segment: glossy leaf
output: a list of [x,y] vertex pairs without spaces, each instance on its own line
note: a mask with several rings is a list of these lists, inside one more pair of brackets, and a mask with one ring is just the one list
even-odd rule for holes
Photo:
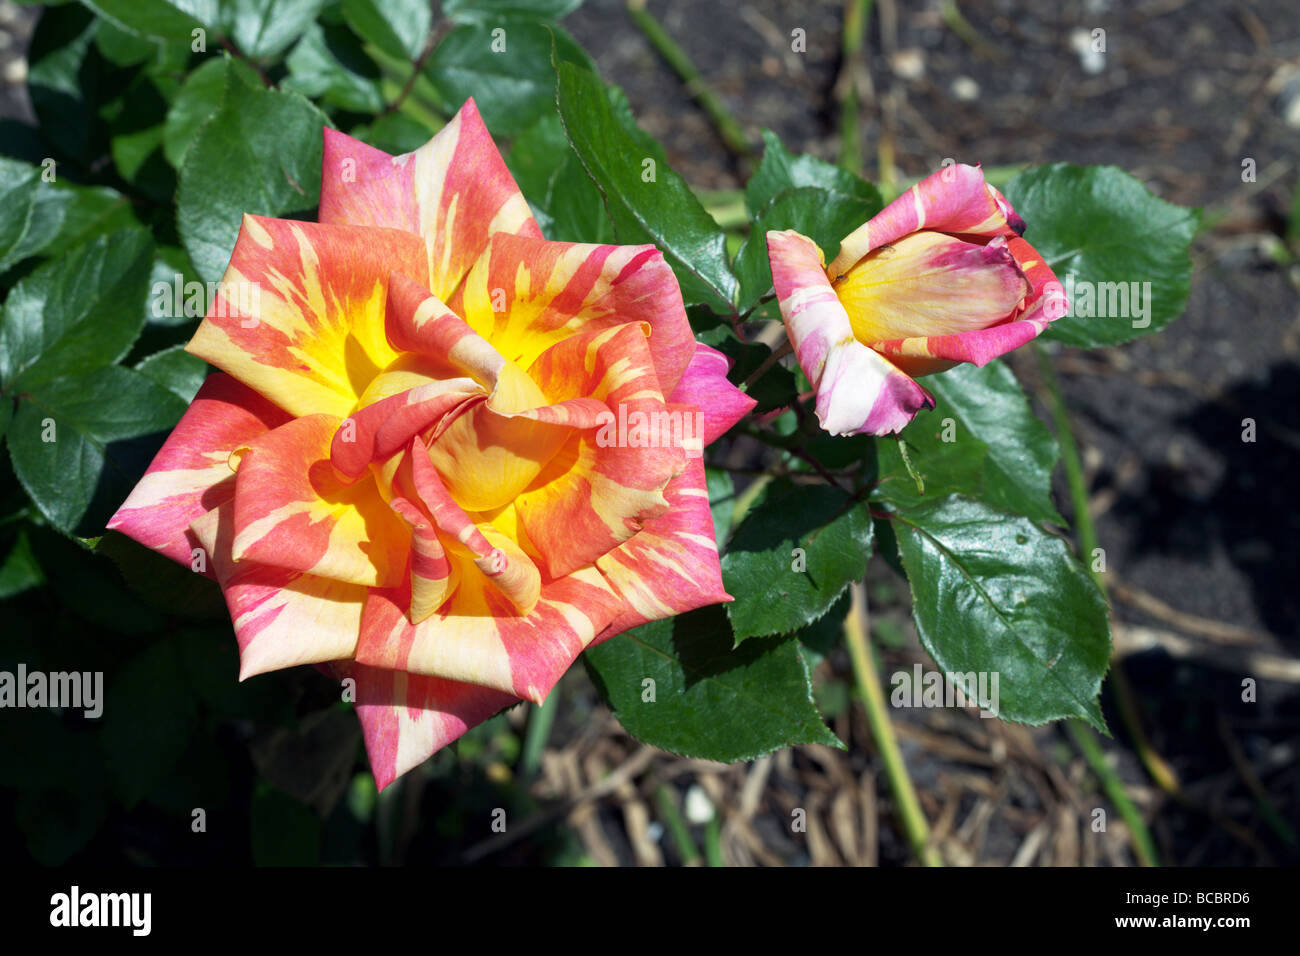
[[601,694],[629,733],[645,742],[677,754],[726,762],[749,760],[789,745],[812,743],[843,747],[823,723],[813,701],[808,670],[794,638],[773,638],[750,641],[734,650],[725,614],[716,606],[639,627],[586,652],[583,658]]
[[1102,731],[1106,729],[1097,698],[1110,654],[1109,622],[1105,600],[1063,540],[1042,531],[1034,522],[963,496],[949,496],[896,512],[892,525],[913,595],[913,610],[921,640],[942,671],[961,674],[972,672],[998,675],[997,713],[1005,719],[1032,724],[1076,716]]
[[679,277],[686,303],[707,302],[730,312],[735,300],[737,282],[727,263],[725,235],[678,174],[668,166],[658,145],[645,133],[627,126],[619,119],[598,76],[567,63],[558,64],[557,99],[566,134],[585,169],[601,191],[620,244],[654,243],[661,249]]
[[1168,203],[1152,195],[1137,179],[1116,167],[1052,164],[1022,172],[1008,183],[1004,193],[1028,225],[1024,236],[1042,255],[1064,285],[1071,312],[1053,322],[1043,336],[1071,345],[1089,347],[1118,344],[1159,330],[1183,312],[1189,291],[1191,264],[1188,249],[1199,222],[1200,212]]
[[872,526],[866,505],[852,500],[846,491],[825,485],[800,486],[783,480],[773,482],[734,532],[721,563],[725,589],[737,599],[726,607],[738,643],[748,638],[794,632],[818,619],[831,607],[850,582],[863,576],[871,552]]

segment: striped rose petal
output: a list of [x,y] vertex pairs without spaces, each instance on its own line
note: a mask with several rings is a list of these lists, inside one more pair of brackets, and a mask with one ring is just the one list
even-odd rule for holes
[[598,571],[588,568],[546,584],[531,612],[519,615],[510,602],[482,578],[465,573],[450,600],[430,618],[413,625],[405,610],[410,597],[405,590],[372,590],[367,601],[355,661],[367,665],[470,682],[540,704],[575,659],[609,623],[619,610],[619,600]]
[[417,236],[395,230],[331,226],[245,215],[222,289],[185,350],[224,370],[294,416],[321,413],[347,417],[373,377],[397,357],[384,333],[384,314],[388,277],[393,270],[419,276],[427,269],[424,244]]
[[284,568],[365,586],[392,586],[401,578],[410,546],[410,533],[402,520],[390,509],[371,478],[349,485],[339,480],[330,463],[330,444],[340,420],[328,415],[313,415],[295,419],[250,441],[239,462],[233,505],[235,534],[231,543],[233,559]]
[[366,595],[370,589],[285,568],[234,560],[230,557],[235,534],[234,507],[228,502],[196,520],[191,526],[197,540],[212,558],[212,565],[228,605],[240,651],[240,679],[299,664],[313,664],[351,657],[356,649]]
[[695,344],[676,279],[660,252],[652,246],[616,246],[551,242],[498,233],[448,304],[507,358],[526,368],[545,350],[575,333],[634,322],[645,322],[651,328],[653,363],[663,391],[672,391],[694,355]]
[[697,344],[694,356],[668,399],[671,404],[694,405],[704,416],[703,445],[711,444],[754,408],[756,401],[734,386],[726,377],[732,363],[726,355],[706,345]]
[[922,407],[934,407],[934,401],[928,392],[891,362],[855,339],[848,315],[827,278],[820,248],[811,240],[793,231],[767,233],[776,296],[796,357],[816,392],[816,413],[823,429],[833,434],[886,434],[900,431]]
[[[200,545],[188,528],[191,522],[233,497],[236,477],[229,461],[232,452],[268,430],[283,424],[290,416],[227,374],[214,373],[206,379],[189,407],[132,492],[106,525],[186,566],[193,566],[193,550]],[[202,572],[212,578],[213,572],[205,558]]]
[[843,240],[838,254],[827,270],[832,278],[838,278],[873,250],[895,242],[913,232],[925,230],[957,235],[1012,238],[1024,231],[1024,224],[1001,195],[986,184],[982,171],[977,167],[955,163],[935,172],[910,188]]
[[639,531],[647,520],[663,513],[669,505],[662,493],[669,480],[683,469],[686,456],[681,437],[690,436],[698,448],[703,425],[694,408],[681,407],[674,413],[660,395],[645,329],[637,324],[579,333],[551,347],[528,369],[532,378],[545,383],[548,398],[559,400],[582,393],[605,404],[607,417],[598,427],[579,430],[550,462],[530,488],[518,496],[514,504],[530,540],[547,543],[542,556],[546,573],[557,577],[589,564]]
[[621,609],[594,643],[599,643],[630,628],[712,604],[733,601],[723,586],[703,463],[699,458],[689,461],[684,471],[669,482],[664,492],[670,508],[660,516],[647,520],[643,529],[631,539],[597,560],[597,567],[621,598]]
[[445,301],[487,245],[492,234],[505,233],[541,238],[541,233],[480,116],[472,99],[427,143],[412,153],[392,157],[326,127],[319,216],[322,223],[389,226],[419,235],[427,241],[427,266],[419,271],[392,266],[412,276],[428,277],[430,290]]
[[474,684],[339,661],[332,669],[338,679],[351,678],[356,681],[356,711],[362,725],[365,745],[377,788],[382,790],[398,777],[428,759],[433,753],[462,736],[466,731],[519,701],[518,697]]

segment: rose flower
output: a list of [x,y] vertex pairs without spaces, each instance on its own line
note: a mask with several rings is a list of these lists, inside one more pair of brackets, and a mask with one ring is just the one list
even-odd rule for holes
[[815,409],[822,427],[833,434],[885,434],[900,431],[922,407],[934,407],[933,396],[914,379],[967,362],[980,366],[1032,339],[1068,310],[1062,286],[1039,254],[1021,237],[1026,226],[999,191],[987,185],[979,168],[953,164],[923,179],[843,240],[838,254],[828,267],[817,243],[793,230],[768,232],[767,239],[775,293],[795,356],[816,393]]
[[582,650],[641,623],[731,599],[723,589],[700,451],[754,404],[726,380],[726,357],[694,341],[674,274],[653,246],[586,245],[545,241],[471,100],[428,144],[396,158],[326,128],[319,224],[245,216],[223,285],[187,349],[217,367],[109,527],[215,578],[224,592],[240,647],[241,678],[297,664],[315,664],[355,684],[355,700],[376,782],[381,788],[475,725],[522,698],[540,703]]

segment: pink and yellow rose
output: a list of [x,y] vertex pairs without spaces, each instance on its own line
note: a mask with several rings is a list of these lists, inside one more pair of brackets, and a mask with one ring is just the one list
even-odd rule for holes
[[[239,641],[242,677],[309,663],[355,681],[356,703],[376,781],[382,787],[479,722],[522,698],[540,703],[582,650],[641,623],[725,600],[700,451],[754,404],[726,380],[726,357],[694,341],[674,274],[653,246],[586,245],[545,241],[471,100],[447,126],[415,153],[393,157],[326,128],[319,224],[245,216],[222,288],[257,293],[220,295],[186,348],[217,368],[109,526],[182,563],[201,562],[223,589]],[[657,429],[658,441],[609,441],[609,422],[634,415],[660,422],[703,420],[703,429]]]
[[980,366],[1034,338],[1068,309],[1062,287],[1042,257],[1022,237],[1025,225],[1000,192],[986,183],[979,168],[954,164],[922,180],[843,240],[838,254],[828,267],[817,243],[795,231],[768,232],[767,239],[775,293],[795,356],[816,393],[816,412],[823,428],[834,434],[886,434],[900,431],[922,408],[934,406],[932,395],[914,379],[967,362]]

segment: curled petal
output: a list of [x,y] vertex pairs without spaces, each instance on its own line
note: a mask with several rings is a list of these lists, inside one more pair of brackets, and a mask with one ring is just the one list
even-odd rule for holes
[[329,462],[330,441],[340,422],[329,415],[313,415],[293,420],[251,441],[239,461],[233,506],[235,534],[231,543],[233,559],[284,568],[361,585],[393,586],[403,572],[411,535],[401,520],[391,511],[371,478],[349,485],[340,481]]
[[969,362],[981,367],[994,359],[1023,345],[1036,337],[1053,321],[1066,313],[1068,306],[1062,285],[1034,248],[1022,239],[1012,238],[1006,245],[1031,286],[1023,306],[1013,319],[987,328],[946,335],[909,337],[873,343],[873,347],[907,371],[922,374],[960,362]]
[[219,292],[186,350],[225,371],[293,415],[324,413],[346,417],[375,375],[398,356],[385,339],[384,322],[388,275],[394,270],[421,276],[427,268],[424,245],[417,236],[395,230],[337,226],[246,216]]
[[813,241],[793,231],[768,232],[769,253],[778,303],[798,362],[816,392],[816,412],[823,428],[833,434],[885,434],[900,431],[921,408],[935,405],[928,392],[886,359],[855,339],[848,316],[823,271],[821,251]]
[[[191,566],[193,549],[199,544],[188,528],[192,522],[234,496],[234,473],[229,463],[231,452],[289,419],[284,412],[230,376],[218,372],[207,377],[190,406],[125,502],[106,525],[182,564]],[[205,575],[214,576],[211,567],[204,561]]]
[[368,599],[355,659],[363,664],[468,682],[540,703],[582,650],[606,627],[618,608],[618,601],[595,568],[552,581],[543,588],[540,599],[528,614],[519,614],[501,594],[480,578],[465,576],[450,599],[437,613],[419,624],[412,624],[403,610],[406,595],[401,591],[373,590]]
[[706,345],[698,344],[692,360],[668,399],[670,403],[695,405],[704,415],[703,444],[707,446],[717,439],[754,408],[756,402],[730,382],[727,377],[731,362],[726,355]]
[[663,393],[671,393],[695,353],[695,341],[685,312],[678,283],[662,254],[652,246],[593,245],[543,241],[520,236],[496,235],[448,304],[507,358],[526,368],[545,350],[574,334],[630,323],[645,323],[650,329],[654,367]]
[[924,231],[907,235],[894,244],[878,248],[852,267],[833,287],[848,313],[856,339],[865,344],[908,337],[955,334],[986,328],[1012,317],[1031,289],[1004,238],[998,237],[983,245],[969,243],[941,233]]
[[1001,195],[987,186],[982,171],[977,167],[961,164],[945,166],[913,186],[843,240],[839,253],[828,269],[831,277],[839,277],[874,249],[896,242],[906,235],[923,229],[957,235],[1012,238],[1024,230],[1024,224]]

